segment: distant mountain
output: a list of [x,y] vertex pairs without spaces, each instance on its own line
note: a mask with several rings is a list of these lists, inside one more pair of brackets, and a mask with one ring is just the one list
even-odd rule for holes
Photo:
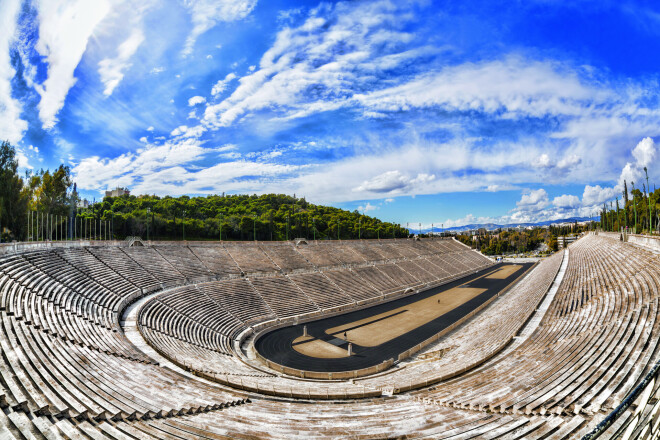
[[[442,231],[449,232],[459,232],[483,228],[490,231],[502,228],[509,228],[535,226],[542,226],[565,223],[570,223],[590,221],[591,217],[572,217],[568,218],[531,223],[521,223],[499,224],[490,223],[482,224],[471,224],[442,229],[439,227],[434,227],[433,232],[437,233]],[[426,234],[432,232],[431,228],[422,229],[422,233]],[[418,233],[420,229],[410,228],[411,233]],[[599,217],[594,217],[593,221],[599,221]]]

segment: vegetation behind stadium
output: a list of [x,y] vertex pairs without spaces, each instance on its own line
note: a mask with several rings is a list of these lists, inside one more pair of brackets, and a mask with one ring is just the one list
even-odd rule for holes
[[59,229],[62,222],[73,225],[71,219],[76,218],[76,229],[81,231],[83,224],[90,225],[100,221],[110,226],[115,238],[137,235],[146,238],[165,240],[181,240],[185,230],[185,238],[191,240],[253,240],[282,240],[300,237],[323,239],[341,239],[406,237],[408,233],[404,227],[353,211],[309,203],[303,198],[279,194],[253,195],[212,195],[204,197],[159,197],[155,195],[108,197],[85,208],[78,208],[79,197],[68,167],[62,165],[54,171],[43,170],[20,177],[14,148],[6,141],[0,147],[0,227],[3,231],[3,241],[14,239],[24,240],[31,236],[53,237],[50,231],[35,231],[33,217],[49,216],[55,220],[48,228]]

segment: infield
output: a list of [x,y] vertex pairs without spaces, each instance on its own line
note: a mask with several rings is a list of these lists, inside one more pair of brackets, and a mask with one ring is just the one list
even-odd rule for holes
[[346,332],[346,340],[364,347],[374,347],[391,340],[437,318],[487,290],[482,288],[456,287],[410,304],[375,316],[328,329],[326,333],[340,338]]

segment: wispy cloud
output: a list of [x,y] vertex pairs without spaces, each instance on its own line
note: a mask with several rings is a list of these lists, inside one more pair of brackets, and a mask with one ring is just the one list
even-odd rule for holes
[[[398,42],[406,42],[411,37],[402,28],[415,17],[403,13],[391,2],[380,1],[362,3],[340,3],[333,6],[321,6],[312,12],[307,20],[299,27],[288,27],[278,32],[274,45],[261,56],[258,69],[241,78],[235,91],[220,103],[209,105],[206,110],[204,119],[206,123],[217,127],[228,126],[246,113],[276,107],[285,118],[298,118],[309,114],[333,110],[350,104],[352,95],[361,89],[377,82],[376,72],[395,68],[419,56],[420,52],[437,51],[430,46],[409,52],[399,49]],[[377,37],[383,27],[387,28],[387,44]]]
[[193,27],[185,43],[183,54],[188,55],[192,53],[195,42],[198,37],[213,27],[217,22],[228,21],[233,21],[245,18],[255,7],[257,0],[185,0],[184,3],[191,13]]
[[139,193],[160,194],[208,194],[221,192],[230,188],[237,191],[246,190],[261,192],[266,183],[295,171],[298,167],[260,162],[238,161],[218,162],[200,169],[193,164],[211,155],[220,154],[233,160],[235,145],[226,145],[213,149],[203,149],[198,141],[193,139],[184,139],[176,143],[170,142],[163,145],[150,145],[134,153],[124,154],[111,160],[92,157],[84,159],[72,170],[80,186],[100,191],[109,186],[129,186]]
[[75,83],[74,71],[80,61],[95,28],[110,10],[111,4],[106,0],[100,0],[93,2],[82,0],[71,1],[65,0],[44,0],[38,3],[39,39],[36,45],[36,49],[41,56],[45,57],[48,67],[48,74],[46,80],[36,88],[42,98],[39,104],[39,116],[43,123],[44,128],[53,128],[57,120],[56,116],[63,105],[69,90]]
[[144,40],[144,35],[141,29],[135,29],[131,34],[117,49],[117,56],[114,58],[105,58],[99,62],[99,74],[105,86],[103,93],[107,96],[111,95],[114,89],[124,77],[124,73],[131,65],[130,60]]
[[20,0],[3,0],[0,4],[0,137],[4,140],[16,143],[22,138],[23,134],[27,129],[27,122],[21,118],[22,107],[19,101],[12,97],[11,79],[15,76],[16,72],[11,63],[10,51],[17,38],[16,33],[17,28],[16,23],[20,10],[21,4]]

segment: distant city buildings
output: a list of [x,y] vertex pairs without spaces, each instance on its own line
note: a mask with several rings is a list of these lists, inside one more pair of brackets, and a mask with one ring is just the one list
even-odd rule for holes
[[119,197],[125,195],[130,195],[130,191],[126,188],[122,188],[118,187],[117,188],[109,191],[105,191],[105,197]]

